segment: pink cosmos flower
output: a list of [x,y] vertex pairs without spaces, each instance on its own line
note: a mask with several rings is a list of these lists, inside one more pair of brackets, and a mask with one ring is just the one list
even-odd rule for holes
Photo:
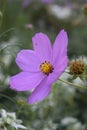
[[55,41],[53,47],[51,44],[49,39],[46,34],[42,33],[38,33],[32,38],[34,50],[23,50],[18,53],[16,58],[16,62],[19,67],[19,68],[23,71],[18,74],[10,78],[10,87],[15,90],[18,91],[24,91],[33,90],[30,96],[29,95],[28,103],[32,104],[40,101],[44,99],[51,91],[51,87],[54,81],[56,81],[67,66],[68,62],[67,53],[67,48],[68,40],[67,33],[63,30],[61,30],[58,35]]

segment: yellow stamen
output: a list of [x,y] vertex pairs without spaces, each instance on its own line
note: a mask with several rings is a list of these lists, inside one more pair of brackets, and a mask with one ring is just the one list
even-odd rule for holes
[[51,62],[45,62],[47,61],[43,62],[40,66],[41,71],[45,74],[48,75],[50,75],[48,74],[53,72],[53,68],[51,64],[49,63]]

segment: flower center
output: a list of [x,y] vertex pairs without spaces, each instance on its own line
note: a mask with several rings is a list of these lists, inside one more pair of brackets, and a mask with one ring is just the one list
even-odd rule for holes
[[46,61],[44,62],[40,65],[40,66],[41,71],[45,74],[48,75],[50,75],[48,74],[53,72],[53,68],[51,64],[49,64],[51,63]]

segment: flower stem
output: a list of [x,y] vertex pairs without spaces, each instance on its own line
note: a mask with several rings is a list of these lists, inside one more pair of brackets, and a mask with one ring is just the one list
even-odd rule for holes
[[87,87],[78,85],[76,84],[74,84],[68,81],[63,80],[59,78],[58,80],[60,80],[60,81],[65,83],[71,85],[76,88],[86,89],[87,91]]

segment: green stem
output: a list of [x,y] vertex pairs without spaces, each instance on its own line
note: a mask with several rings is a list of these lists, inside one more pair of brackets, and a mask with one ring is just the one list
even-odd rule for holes
[[60,81],[70,85],[75,87],[76,88],[86,89],[87,91],[87,87],[74,84],[68,81],[63,80],[59,78],[58,80],[60,80]]

